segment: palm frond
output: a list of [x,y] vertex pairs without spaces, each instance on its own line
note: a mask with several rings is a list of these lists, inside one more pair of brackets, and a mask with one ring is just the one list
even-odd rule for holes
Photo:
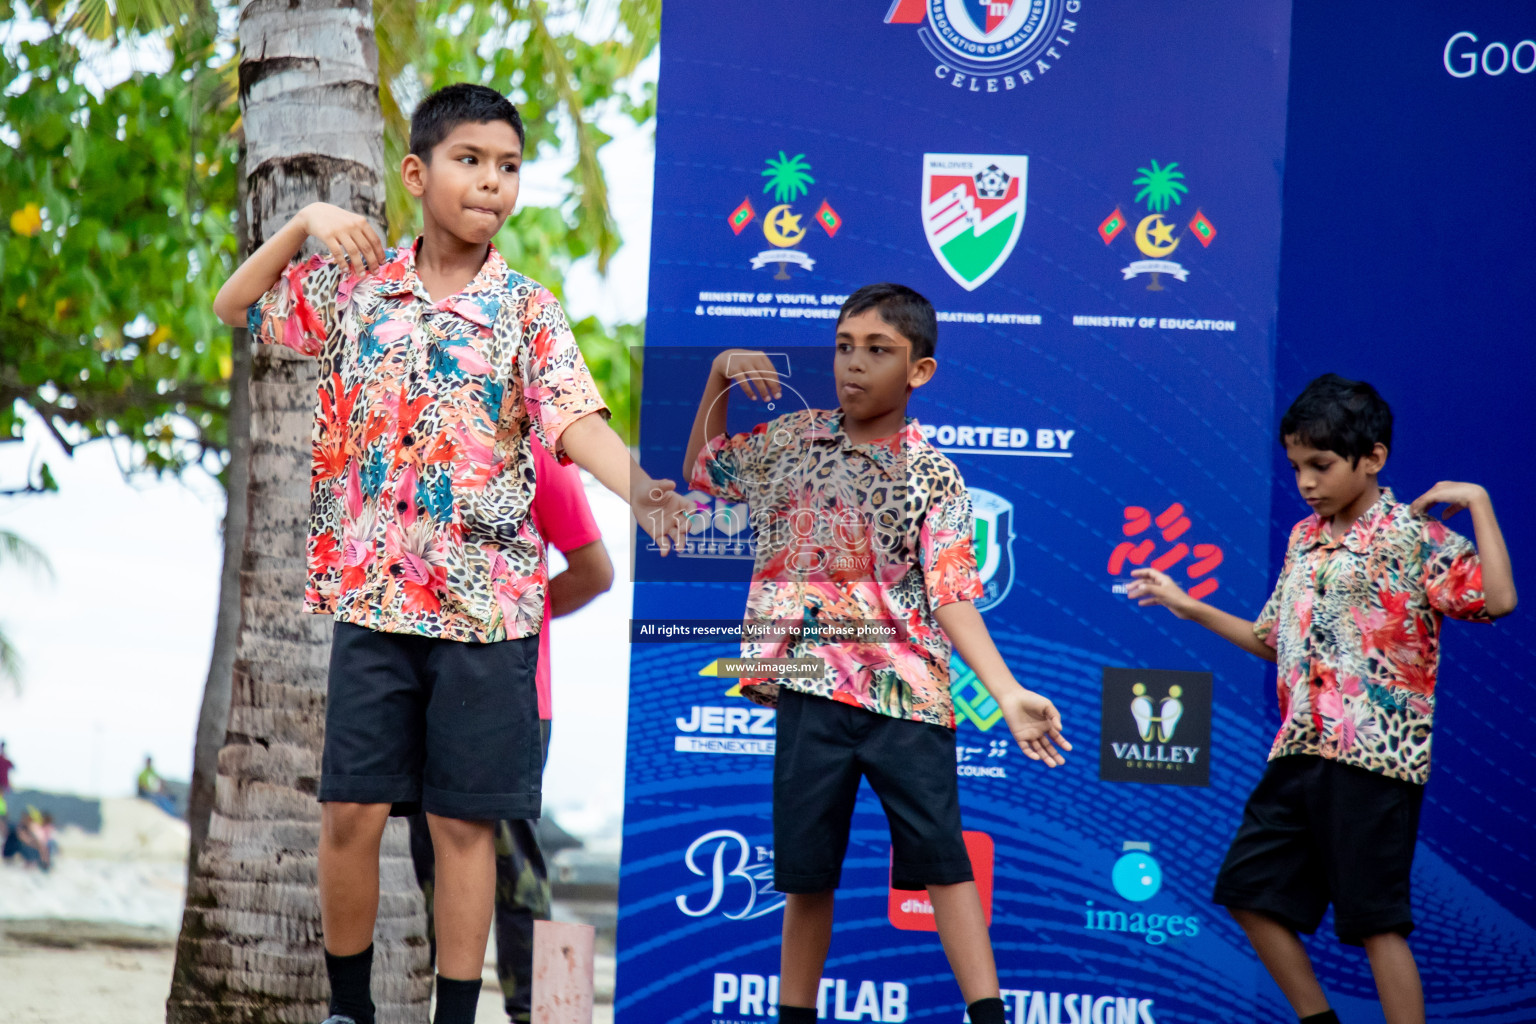
[[610,207],[606,179],[598,157],[598,149],[608,138],[588,122],[579,84],[561,39],[549,27],[547,5],[541,0],[530,0],[526,9],[530,27],[528,44],[540,50],[545,68],[553,74],[555,91],[570,120],[577,147],[577,162],[573,173],[577,183],[580,201],[595,223],[595,252],[599,273],[606,273],[609,262],[621,242]]
[[90,38],[100,41],[118,38],[128,33],[144,33],[175,26],[210,15],[213,11],[209,0],[78,0],[76,7],[66,22],[66,27],[79,30]]
[[43,551],[15,533],[8,530],[0,529],[0,566],[9,563],[21,569],[33,571],[52,578],[52,566]]
[[10,683],[16,691],[20,691],[24,663],[18,652],[4,634],[0,631],[0,682]]

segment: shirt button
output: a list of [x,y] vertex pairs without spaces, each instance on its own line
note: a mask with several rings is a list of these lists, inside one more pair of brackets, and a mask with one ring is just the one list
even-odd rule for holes
[[407,501],[402,500],[397,503],[397,512],[404,513],[408,510],[409,506]]
[[414,444],[414,438],[412,434],[408,433],[402,436],[401,440],[402,446],[409,447]]

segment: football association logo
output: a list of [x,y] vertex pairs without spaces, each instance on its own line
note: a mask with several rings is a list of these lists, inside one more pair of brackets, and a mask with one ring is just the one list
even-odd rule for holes
[[1078,26],[1069,16],[1080,12],[1082,0],[893,0],[884,18],[887,24],[904,25],[919,24],[918,37],[938,62],[934,76],[968,92],[1008,92],[1033,81],[1060,60]]
[[925,235],[938,262],[956,283],[971,292],[990,279],[1010,256],[1019,237],[1025,217],[1028,158],[1021,156],[946,154],[925,154],[922,185],[922,206]]

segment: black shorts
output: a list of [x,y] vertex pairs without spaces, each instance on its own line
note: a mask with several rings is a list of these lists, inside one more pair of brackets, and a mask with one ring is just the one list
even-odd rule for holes
[[1229,908],[1260,911],[1301,933],[1314,933],[1330,901],[1334,905],[1335,931],[1344,944],[1361,945],[1364,938],[1391,932],[1407,935],[1414,929],[1410,904],[1410,875],[1424,787],[1313,755],[1287,755],[1272,760],[1245,807],[1243,819],[1219,873],[1213,900]]
[[781,686],[777,713],[773,819],[775,889],[785,893],[817,893],[837,888],[850,833],[851,820],[861,776],[867,778],[886,811],[893,851],[892,887],[908,891],[974,880],[963,838],[958,794],[954,730],[941,726],[890,717],[828,699],[804,695]]
[[542,758],[535,678],[539,636],[483,644],[381,632],[338,621],[335,626],[331,656],[319,801],[392,804],[393,816],[422,812],[466,820],[538,818],[541,811]]

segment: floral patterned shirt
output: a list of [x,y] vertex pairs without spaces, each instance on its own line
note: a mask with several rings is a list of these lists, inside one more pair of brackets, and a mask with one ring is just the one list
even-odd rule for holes
[[690,486],[749,507],[755,542],[754,567],[743,628],[767,627],[762,639],[744,638],[742,657],[819,659],[827,666],[823,675],[743,678],[741,691],[759,704],[775,704],[780,686],[862,707],[876,713],[955,728],[949,684],[950,641],[935,619],[934,608],[983,594],[972,544],[974,523],[970,499],[957,467],[923,439],[919,425],[911,418],[897,435],[856,445],[843,432],[841,411],[806,410],[784,415],[749,432],[710,440],[692,471]]
[[250,330],[259,341],[281,343],[320,360],[320,383],[313,435],[306,608],[365,628],[471,642],[491,642],[539,633],[548,571],[543,542],[529,515],[535,477],[530,444],[539,443],[564,463],[560,434],[573,420],[606,411],[558,303],[545,288],[509,269],[494,246],[476,277],[458,293],[434,303],[415,271],[415,246],[389,252],[385,263],[366,277],[351,275],[326,255],[295,262],[249,311]]
[[1269,755],[1313,754],[1421,785],[1427,780],[1442,616],[1486,622],[1480,560],[1471,543],[1436,520],[1415,514],[1388,491],[1339,538],[1333,538],[1326,522],[1314,514],[1294,527],[1276,588],[1255,623],[1255,635],[1276,649],[1282,724]]

